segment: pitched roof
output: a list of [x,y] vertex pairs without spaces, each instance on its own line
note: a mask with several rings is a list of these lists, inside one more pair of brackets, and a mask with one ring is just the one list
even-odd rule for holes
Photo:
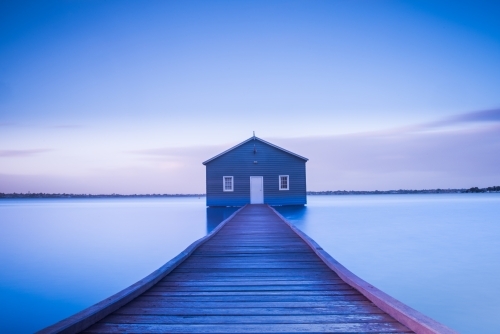
[[266,141],[255,136],[253,136],[248,139],[235,146],[234,146],[227,150],[203,162],[202,164],[205,165],[210,162],[227,153],[235,149],[252,140],[257,140],[272,147],[276,148],[282,151],[297,157],[306,161],[308,161],[308,159],[304,157],[287,150]]

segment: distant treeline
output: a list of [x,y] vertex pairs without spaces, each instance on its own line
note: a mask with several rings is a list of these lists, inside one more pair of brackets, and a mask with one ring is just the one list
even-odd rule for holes
[[492,187],[482,188],[474,187],[466,190],[463,192],[470,193],[475,193],[494,192],[500,192],[500,186],[494,186]]
[[0,193],[0,198],[140,198],[163,197],[197,197],[206,196],[203,194],[133,194],[129,195],[115,194],[99,194],[95,195],[89,194],[65,194],[67,193],[60,194],[38,193]]
[[398,190],[378,191],[379,190],[371,191],[345,191],[347,190],[339,191],[310,191],[306,193],[309,195],[357,195],[380,194],[428,194],[451,193],[477,193],[496,192],[500,192],[500,186],[492,186],[494,187],[481,188],[475,187],[468,189],[432,189],[414,190],[402,189]]
[[[494,187],[481,188],[475,187],[468,189],[435,189],[413,190],[408,190],[402,189],[398,190],[378,191],[348,191],[344,190],[332,191],[308,191],[307,195],[358,195],[381,194],[428,194],[451,193],[477,193],[500,192],[500,186],[492,186]],[[60,194],[38,193],[0,193],[0,198],[142,198],[165,197],[204,197],[206,194],[133,194],[129,195],[115,194],[99,194],[95,195],[89,194],[68,194],[64,193]]]

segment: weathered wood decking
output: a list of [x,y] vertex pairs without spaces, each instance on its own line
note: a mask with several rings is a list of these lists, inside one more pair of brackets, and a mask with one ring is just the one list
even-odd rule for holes
[[42,334],[53,333],[189,333],[406,333],[429,334],[457,334],[456,332],[396,300],[353,274],[334,259],[310,238],[287,221],[272,208],[266,205],[249,205],[239,210],[214,229],[210,234],[196,241],[184,251],[157,270],[131,286],[82,311],[38,332]]
[[166,333],[233,333],[246,332],[261,333],[284,332],[395,333],[412,333],[409,329],[390,316],[345,282],[322,261],[305,241],[300,237],[266,205],[251,205],[244,208],[210,239],[199,247],[185,260],[159,282],[141,295],[85,330],[84,333]]

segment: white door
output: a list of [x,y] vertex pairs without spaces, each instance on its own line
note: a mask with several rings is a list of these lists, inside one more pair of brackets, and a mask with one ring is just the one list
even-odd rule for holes
[[263,204],[264,202],[263,189],[263,177],[261,176],[251,176],[250,179],[250,203],[253,204]]

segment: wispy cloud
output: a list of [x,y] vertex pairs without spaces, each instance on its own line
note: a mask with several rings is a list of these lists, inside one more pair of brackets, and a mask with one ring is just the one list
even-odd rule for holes
[[[393,128],[379,130],[359,132],[340,135],[343,137],[348,136],[352,136],[356,137],[361,136],[375,136],[390,137],[413,134],[427,131],[438,132],[447,131],[451,129],[468,129],[472,130],[478,126],[476,125],[486,125],[495,129],[497,129],[500,122],[500,109],[490,109],[492,110],[475,111],[456,115],[440,119],[434,121],[414,124]],[[326,138],[331,136],[323,136]]]
[[439,120],[432,122],[424,123],[416,126],[417,128],[426,129],[447,127],[457,125],[469,124],[474,123],[495,123],[500,122],[500,109],[493,109],[491,110],[477,111],[465,113],[454,116],[449,117]]
[[0,150],[0,157],[28,157],[48,152],[53,151],[52,149],[28,149],[26,150]]

